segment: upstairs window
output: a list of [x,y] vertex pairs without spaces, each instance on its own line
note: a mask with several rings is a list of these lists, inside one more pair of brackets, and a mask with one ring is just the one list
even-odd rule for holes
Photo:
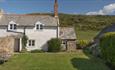
[[37,31],[39,29],[39,25],[37,23],[36,28]]
[[38,22],[35,24],[36,31],[37,30],[42,30],[44,25],[42,23]]
[[43,29],[43,24],[38,25],[40,26],[40,29]]
[[36,24],[36,30],[42,30],[43,28],[43,24]]
[[11,29],[9,30],[16,30],[16,24],[10,24],[9,28]]
[[15,22],[11,21],[9,24],[8,29],[11,30],[16,30],[17,28],[17,26]]

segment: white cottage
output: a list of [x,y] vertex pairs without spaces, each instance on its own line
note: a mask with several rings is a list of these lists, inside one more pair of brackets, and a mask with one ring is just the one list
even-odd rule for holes
[[26,47],[28,51],[34,50],[36,49],[43,50],[47,51],[47,41],[51,39],[51,38],[55,38],[58,37],[59,31],[58,23],[59,25],[58,15],[57,8],[58,10],[57,0],[55,0],[54,9],[54,18],[53,16],[45,15],[23,15],[7,14],[0,14],[0,37],[13,36],[17,37],[16,38],[16,44],[14,48],[14,51],[18,51],[17,52],[22,50],[22,43],[21,41],[23,40],[21,40],[24,33],[28,38],[27,47]]

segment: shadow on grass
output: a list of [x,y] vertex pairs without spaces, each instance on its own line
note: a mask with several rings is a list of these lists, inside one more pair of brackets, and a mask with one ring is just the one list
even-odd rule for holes
[[77,58],[73,58],[71,61],[74,68],[76,68],[78,70],[95,70],[90,66],[90,62],[92,62],[88,59]]
[[72,57],[71,62],[74,68],[76,68],[76,70],[110,70],[100,59],[92,56],[88,53],[84,51],[84,54],[89,58],[73,58]]

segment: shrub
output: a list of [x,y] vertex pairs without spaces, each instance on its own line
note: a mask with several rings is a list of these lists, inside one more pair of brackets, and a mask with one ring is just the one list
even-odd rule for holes
[[45,51],[41,50],[32,50],[31,53],[43,53]]
[[77,48],[80,49],[85,48],[89,43],[89,41],[87,40],[78,40],[77,43]]
[[102,58],[107,61],[107,62],[112,64],[112,66],[115,66],[115,32],[109,32],[111,33],[106,33],[100,40],[100,49]]
[[26,47],[27,42],[28,38],[25,34],[22,38],[22,52],[26,51],[25,47]]
[[48,41],[48,52],[56,52],[60,51],[61,47],[61,40],[57,38],[54,38]]

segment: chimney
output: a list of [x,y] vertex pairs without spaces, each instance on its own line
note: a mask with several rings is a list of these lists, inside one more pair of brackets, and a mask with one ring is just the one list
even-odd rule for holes
[[59,1],[55,0],[54,7],[54,17],[58,17],[58,2]]

